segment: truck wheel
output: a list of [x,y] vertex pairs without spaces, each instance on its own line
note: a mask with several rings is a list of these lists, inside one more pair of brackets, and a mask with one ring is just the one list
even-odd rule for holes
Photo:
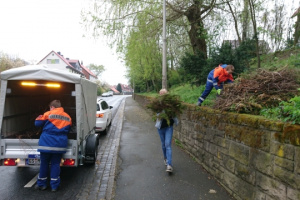
[[96,134],[90,134],[87,139],[86,141],[85,152],[85,164],[95,164],[97,156],[98,150],[98,146],[99,142],[98,139],[98,135]]

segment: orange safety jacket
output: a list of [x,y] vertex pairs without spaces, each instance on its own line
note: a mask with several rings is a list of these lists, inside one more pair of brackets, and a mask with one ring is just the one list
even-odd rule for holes
[[65,113],[63,108],[59,107],[45,113],[41,116],[37,117],[35,121],[35,126],[39,127],[43,127],[42,135],[40,136],[39,143],[38,151],[40,152],[57,153],[65,153],[68,143],[68,139],[67,135],[69,132],[72,124],[71,117],[66,113]]
[[216,88],[216,86],[220,86],[222,82],[223,83],[227,81],[230,82],[232,82],[234,81],[232,74],[229,74],[227,71],[227,70],[220,66],[219,66],[214,69],[213,80],[213,84]]

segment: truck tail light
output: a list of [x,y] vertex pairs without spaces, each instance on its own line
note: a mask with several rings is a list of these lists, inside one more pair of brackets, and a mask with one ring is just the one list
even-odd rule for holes
[[63,165],[66,166],[74,166],[75,162],[75,160],[73,159],[65,159]]
[[102,113],[98,114],[96,114],[96,117],[99,118],[103,118],[104,116],[104,114]]
[[6,158],[8,159],[4,159],[4,165],[7,166],[16,166],[16,159],[14,159]]

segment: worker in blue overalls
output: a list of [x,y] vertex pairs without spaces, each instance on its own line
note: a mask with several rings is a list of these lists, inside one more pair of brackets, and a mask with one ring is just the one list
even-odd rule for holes
[[234,81],[232,74],[234,70],[234,66],[233,65],[221,64],[219,66],[214,69],[210,71],[207,78],[206,87],[204,91],[200,97],[199,98],[197,104],[199,106],[201,106],[202,103],[210,93],[214,86],[217,91],[217,94],[220,95],[221,91],[223,88],[224,81],[225,82],[229,83]]

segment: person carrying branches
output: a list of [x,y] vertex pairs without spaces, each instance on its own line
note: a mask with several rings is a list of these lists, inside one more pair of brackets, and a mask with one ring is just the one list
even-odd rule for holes
[[172,145],[173,128],[173,124],[178,125],[179,121],[177,117],[181,114],[184,107],[181,102],[179,96],[169,94],[166,89],[160,89],[159,96],[153,99],[152,102],[147,105],[147,108],[152,110],[154,114],[154,120],[156,120],[155,126],[157,129],[160,137],[161,143],[164,159],[164,164],[167,166],[166,171],[171,172],[173,171],[172,158],[172,150],[171,143]]

